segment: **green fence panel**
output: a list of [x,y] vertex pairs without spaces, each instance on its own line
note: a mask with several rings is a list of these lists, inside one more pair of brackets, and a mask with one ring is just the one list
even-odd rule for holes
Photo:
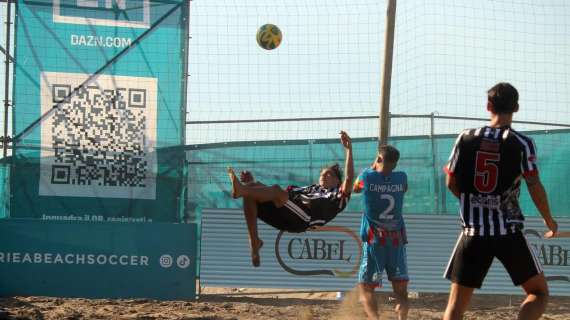
[[[232,166],[237,170],[251,170],[258,180],[266,184],[291,185],[305,185],[316,183],[320,169],[327,164],[334,163],[344,164],[344,150],[337,140],[298,140],[290,141],[245,142],[189,146],[187,158],[189,163],[189,205],[195,208],[239,208],[243,205],[229,196],[230,185],[226,171],[226,166]],[[458,210],[458,202],[445,187],[445,176],[442,170],[447,161],[456,136],[443,136],[393,137],[389,141],[401,151],[401,157],[397,169],[408,173],[409,189],[404,204],[404,212],[420,214],[456,214]],[[570,186],[563,181],[570,172],[570,167],[567,160],[570,156],[570,145],[564,143],[570,136],[570,132],[566,130],[526,132],[535,140],[538,149],[538,163],[542,181],[548,193],[553,214],[559,216],[570,216],[570,200],[567,196],[570,191]],[[355,175],[373,162],[377,148],[377,140],[370,138],[353,140]],[[534,216],[538,214],[523,185],[521,189],[521,204],[525,215]],[[346,210],[361,211],[361,205],[356,194]]]

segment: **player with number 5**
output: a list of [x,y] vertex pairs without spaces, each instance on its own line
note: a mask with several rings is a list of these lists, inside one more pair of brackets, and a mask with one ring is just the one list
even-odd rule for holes
[[397,300],[396,310],[399,320],[403,320],[407,318],[409,308],[407,286],[409,279],[407,269],[406,247],[407,241],[402,211],[404,195],[407,190],[407,175],[403,172],[394,171],[400,156],[399,152],[394,146],[384,145],[379,148],[378,155],[373,165],[362,172],[354,183],[353,192],[362,193],[364,211],[361,223],[361,236],[363,252],[359,274],[359,290],[362,303],[369,319],[379,319],[377,304],[374,294],[374,289],[381,286],[381,276],[385,268]]
[[510,83],[498,83],[488,91],[487,109],[490,113],[490,122],[487,126],[463,131],[456,140],[448,163],[444,169],[447,174],[446,184],[450,190],[459,200],[459,211],[462,229],[445,272],[445,277],[452,281],[448,304],[444,317],[445,320],[461,320],[468,306],[475,288],[480,288],[487,273],[495,257],[501,262],[509,274],[514,285],[522,287],[527,296],[521,306],[518,319],[539,319],[545,309],[548,295],[548,288],[540,261],[522,232],[524,219],[519,203],[521,181],[525,180],[531,197],[549,230],[545,238],[556,236],[557,224],[551,215],[545,190],[539,178],[537,164],[536,147],[532,139],[512,129],[513,114],[519,110],[518,92]]

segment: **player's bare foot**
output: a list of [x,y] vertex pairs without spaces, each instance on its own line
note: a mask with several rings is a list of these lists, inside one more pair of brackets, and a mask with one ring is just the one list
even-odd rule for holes
[[241,171],[240,176],[240,181],[246,185],[255,182],[255,181],[251,172],[246,170],[245,171]]
[[260,256],[259,252],[263,245],[263,241],[259,238],[255,241],[251,241],[251,254],[252,264],[255,268],[260,266]]
[[234,170],[230,167],[228,167],[227,171],[231,181],[232,187],[231,194],[234,199],[241,197],[240,190],[241,184],[235,174]]

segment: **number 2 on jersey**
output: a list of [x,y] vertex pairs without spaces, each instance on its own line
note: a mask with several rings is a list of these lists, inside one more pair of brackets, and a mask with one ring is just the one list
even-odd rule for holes
[[498,181],[499,169],[497,164],[500,160],[500,154],[478,151],[476,154],[476,163],[474,185],[477,190],[481,193],[491,193],[496,189]]
[[382,194],[380,197],[381,199],[390,201],[389,202],[389,203],[385,210],[379,215],[379,219],[393,219],[394,215],[393,211],[395,204],[395,200],[393,196],[389,194]]

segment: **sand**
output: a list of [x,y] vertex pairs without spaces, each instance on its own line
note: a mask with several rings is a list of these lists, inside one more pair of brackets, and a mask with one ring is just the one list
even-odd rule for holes
[[[0,319],[163,319],[226,320],[233,319],[293,319],[306,320],[329,319],[337,320],[352,319],[364,319],[363,313],[355,294],[349,292],[343,301],[336,301],[336,292],[305,292],[275,289],[248,289],[204,288],[199,301],[160,301],[145,299],[90,299],[39,297],[13,297],[0,299]],[[522,296],[487,295],[476,295],[465,319],[492,320],[515,319],[518,305],[522,300]],[[421,294],[417,298],[411,299],[411,309],[409,319],[419,319],[423,320],[440,319],[447,300],[446,294]],[[552,297],[548,309],[543,319],[557,320],[570,319],[570,297]],[[395,304],[389,295],[382,293],[379,297],[382,309],[382,319],[389,320],[396,319],[393,309]]]

